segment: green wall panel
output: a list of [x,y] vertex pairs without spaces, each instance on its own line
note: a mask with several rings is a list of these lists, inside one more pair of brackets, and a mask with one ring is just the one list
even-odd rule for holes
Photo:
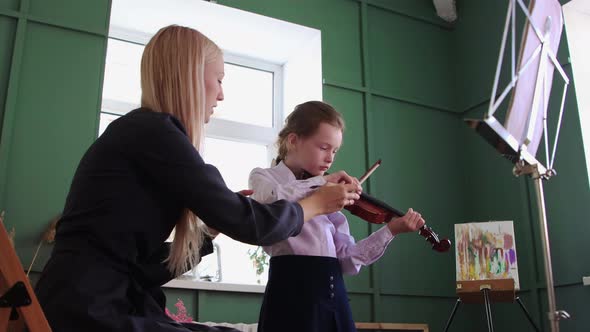
[[18,10],[19,4],[20,4],[20,0],[0,0],[0,9]]
[[262,294],[247,293],[214,292],[206,291],[199,291],[199,296],[198,303],[199,307],[198,316],[199,321],[206,322],[205,321],[239,323],[256,323],[258,320],[260,308],[262,304]]
[[[373,110],[369,145],[373,143],[374,149],[383,162],[381,167],[373,174],[374,192],[376,196],[404,212],[411,207],[421,212],[428,224],[442,236],[452,238],[454,223],[464,220],[463,214],[464,200],[461,182],[461,173],[456,164],[460,154],[458,128],[462,125],[457,116],[451,113],[429,110],[425,108],[377,97],[373,99]],[[453,251],[443,254],[434,252],[423,238],[414,234],[402,234],[393,241],[385,255],[378,263],[381,268],[381,290],[386,293],[419,294],[423,295],[432,294],[440,295],[453,293],[455,276]],[[424,273],[425,268],[440,277],[431,283],[431,273]]]
[[[73,173],[82,155],[94,139],[98,120],[98,104],[105,51],[104,38],[47,26],[29,23],[25,40],[13,123],[3,125],[12,127],[11,145],[8,149],[4,207],[7,212],[7,222],[16,226],[16,242],[23,262],[28,262],[40,235],[51,218],[61,212]],[[43,266],[44,260],[38,260],[38,269]]]
[[447,110],[454,110],[453,83],[454,79],[453,64],[450,54],[452,36],[451,32],[436,26],[375,8],[369,8],[368,14],[369,48],[371,87],[380,92],[417,103]]
[[323,77],[331,81],[341,82],[360,85],[362,81],[361,56],[359,4],[355,1],[329,0],[284,0],[280,1],[270,0],[246,1],[220,0],[219,3],[225,5],[299,24],[321,30],[322,34],[322,53]]
[[110,0],[87,0],[83,1],[77,0],[56,0],[52,1],[40,0],[30,0],[30,6],[29,13],[36,18],[52,22],[57,22],[61,25],[91,31],[102,34],[106,34],[108,30],[108,15],[110,4]]
[[[456,68],[456,93],[458,97],[457,104],[459,110],[463,111],[474,105],[490,98],[503,30],[503,27],[508,1],[462,1],[457,4],[459,15],[453,34],[455,44],[454,53]],[[501,87],[505,87],[505,83],[508,76],[503,76]],[[504,63],[507,63],[505,58]]]
[[13,52],[13,47],[16,28],[16,20],[8,17],[0,16],[0,47],[3,51],[0,54],[0,138],[2,132],[1,125],[4,115],[7,90],[10,77],[10,71]]
[[349,302],[353,316],[354,321],[363,322],[367,322],[371,321],[372,307],[372,298],[370,294],[350,294],[349,292],[348,296],[350,302]]

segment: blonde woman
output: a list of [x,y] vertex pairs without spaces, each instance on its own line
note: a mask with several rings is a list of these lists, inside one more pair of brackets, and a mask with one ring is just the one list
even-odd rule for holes
[[[353,203],[361,189],[348,175],[342,173],[341,180],[348,184],[324,186],[314,194],[294,203],[283,200],[270,204],[261,204],[241,194],[229,191],[216,167],[204,163],[199,153],[205,127],[218,101],[223,100],[222,82],[224,71],[222,52],[213,42],[196,30],[178,26],[169,26],[159,31],[145,47],[141,65],[142,106],[113,122],[84,155],[75,174],[57,230],[55,247],[36,287],[38,298],[54,332],[71,331],[171,331],[223,331],[228,329],[192,324],[178,324],[164,314],[165,298],[160,286],[194,266],[203,254],[211,253],[211,239],[218,230],[237,240],[258,245],[269,245],[298,234],[304,222],[316,216],[340,210],[343,206]],[[175,226],[176,230],[171,246],[164,242]]]

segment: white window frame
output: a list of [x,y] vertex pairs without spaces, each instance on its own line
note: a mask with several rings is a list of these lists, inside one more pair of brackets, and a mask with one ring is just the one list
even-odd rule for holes
[[[267,166],[269,166],[277,151],[275,144],[279,132],[283,125],[283,67],[275,64],[256,59],[253,59],[228,53],[224,50],[224,61],[231,64],[241,66],[273,73],[273,96],[272,127],[261,126],[238,122],[224,119],[212,118],[206,128],[206,137],[228,140],[232,140],[240,142],[261,144],[266,146],[268,151],[267,162]],[[246,112],[249,110],[241,110]]]
[[[273,73],[273,94],[272,127],[261,126],[223,119],[212,118],[205,131],[205,136],[212,138],[265,145],[268,149],[267,164],[269,166],[277,151],[275,144],[279,132],[283,125],[284,118],[283,105],[284,107],[283,96],[284,68],[280,65],[261,60],[235,54],[222,50],[224,53],[224,62],[235,65]],[[134,31],[116,26],[111,26],[109,34],[109,38],[124,42],[145,46],[151,37],[149,34],[138,31]],[[141,105],[109,99],[102,99],[102,106],[101,113],[116,115],[123,115],[127,112],[139,107]],[[104,108],[115,111],[113,112],[103,111]]]

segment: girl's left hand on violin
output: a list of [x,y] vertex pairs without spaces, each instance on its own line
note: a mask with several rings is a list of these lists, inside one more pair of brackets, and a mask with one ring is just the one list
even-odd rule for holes
[[418,231],[425,223],[425,222],[420,213],[417,212],[410,208],[406,214],[402,217],[395,218],[386,224],[392,234],[395,235],[402,233]]

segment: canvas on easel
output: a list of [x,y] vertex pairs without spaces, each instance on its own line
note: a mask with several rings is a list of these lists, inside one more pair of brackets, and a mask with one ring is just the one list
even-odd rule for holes
[[[22,332],[22,323],[24,323],[30,332],[51,332],[51,329],[43,313],[35,294],[12,245],[3,223],[3,219],[0,215],[0,331]],[[11,318],[16,318],[17,315],[19,321],[15,324],[10,323]]]
[[490,222],[486,222],[455,224],[455,233],[456,281],[503,279],[514,279],[514,289],[519,290],[518,266],[517,262],[516,247],[513,223],[512,221],[494,221]]
[[516,248],[513,221],[494,221],[490,222],[484,222],[455,224],[456,289],[458,297],[465,303],[485,303],[483,291],[484,288],[488,289],[491,302],[513,302],[515,298],[515,291],[520,288],[519,281]]

